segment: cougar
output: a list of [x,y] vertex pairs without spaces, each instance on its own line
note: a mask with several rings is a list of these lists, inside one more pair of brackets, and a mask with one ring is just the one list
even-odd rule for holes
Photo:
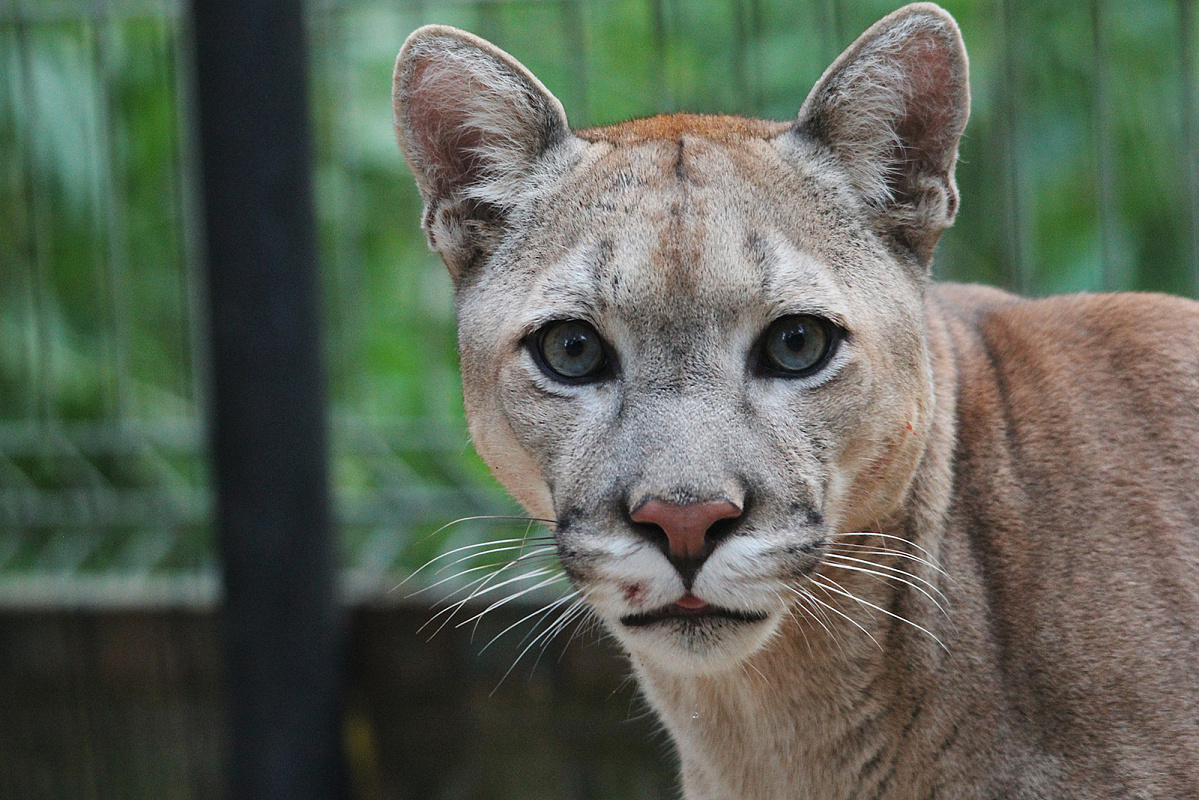
[[935,246],[959,207],[953,168],[969,109],[967,56],[955,21],[936,5],[916,3],[890,14],[865,32],[828,68],[790,122],[679,113],[572,132],[561,104],[513,57],[469,33],[438,25],[416,30],[398,55],[393,92],[397,138],[426,203],[422,226],[453,277],[465,403],[473,442],[496,476],[534,517],[548,519],[560,565],[588,608],[625,649],[640,686],[677,748],[684,795],[692,800],[807,798],[1199,798],[1199,303],[1159,295],[1103,294],[1027,299],[986,287],[936,284],[929,277]]

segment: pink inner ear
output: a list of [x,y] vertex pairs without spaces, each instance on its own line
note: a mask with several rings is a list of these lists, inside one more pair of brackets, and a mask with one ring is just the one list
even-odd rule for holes
[[928,31],[911,38],[898,56],[901,68],[910,84],[909,98],[903,118],[897,122],[896,130],[910,157],[920,159],[919,168],[942,170],[952,167],[952,163],[940,163],[941,159],[952,158],[953,146],[959,131],[962,99],[959,95],[958,79],[954,72],[953,51],[940,41],[935,31]]
[[425,58],[414,66],[405,105],[407,120],[422,168],[440,194],[478,179],[482,170],[478,153],[484,133],[470,122],[471,100],[486,90],[469,73],[454,70],[452,64],[441,64]]

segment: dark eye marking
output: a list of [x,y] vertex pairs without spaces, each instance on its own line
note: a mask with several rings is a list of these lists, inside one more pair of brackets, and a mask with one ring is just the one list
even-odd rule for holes
[[536,364],[551,378],[562,383],[577,384],[596,382],[611,377],[612,371],[608,345],[589,323],[578,320],[561,320],[548,323],[529,337],[527,344]]
[[817,373],[827,365],[844,335],[842,329],[824,318],[809,314],[793,314],[776,319],[763,333],[753,351],[753,365],[757,373],[764,376],[792,378],[806,377]]

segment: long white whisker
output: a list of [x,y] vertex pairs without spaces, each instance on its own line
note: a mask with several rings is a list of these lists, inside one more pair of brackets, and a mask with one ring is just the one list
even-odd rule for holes
[[[905,575],[926,583],[929,583],[921,578],[902,571],[858,559],[851,560],[891,571],[885,573],[872,569],[845,563],[839,560],[847,557],[834,554],[826,554],[826,561],[838,568],[864,573],[877,577],[883,580],[894,579],[909,586],[924,595],[937,606],[942,613],[948,615],[945,609],[937,599],[922,587],[903,577]],[[928,584],[942,599],[948,601],[938,588],[930,584]]]
[[[511,544],[518,546],[511,549],[516,549],[528,541],[526,536],[506,539],[485,541],[461,546],[439,555],[431,559],[404,578],[393,590],[397,589],[437,562],[467,550]],[[533,541],[541,539],[552,542],[552,537],[536,537]],[[472,554],[472,557],[479,554]]]
[[[531,592],[560,581],[567,580],[564,573],[554,573],[548,578],[524,589],[495,601],[482,611],[469,618],[458,623],[455,627],[461,627],[477,621],[491,611],[509,603]],[[516,579],[509,580],[488,588],[487,592],[491,592]],[[526,579],[532,574],[528,573],[520,577]],[[546,574],[551,570],[541,570],[541,574]]]
[[[873,635],[863,626],[847,614],[834,606],[824,602],[809,592],[805,595],[801,595],[813,601],[822,607],[835,613],[844,618],[864,633],[881,650],[883,649]],[[793,589],[798,596],[800,594],[798,590]]]
[[540,523],[557,526],[557,520],[513,515],[475,515],[456,519],[446,523],[424,537],[424,541],[434,538],[443,531],[455,525],[466,522],[487,520],[488,521],[519,521],[533,523]]
[[[497,554],[516,551],[520,553],[515,560],[522,559],[528,546],[527,542],[519,544],[503,546],[468,554],[441,566],[435,574],[439,574],[459,564],[475,559]],[[536,548],[527,552],[549,553],[555,550],[553,544]]]
[[583,600],[578,599],[567,609],[555,623],[548,627],[529,642],[517,656],[501,678],[491,693],[494,694],[532,647],[549,633],[560,629],[559,623],[567,624],[569,620],[578,614],[583,605]]
[[[940,639],[926,628],[920,625],[866,600],[860,598],[846,590],[827,576],[813,575],[812,579],[813,583],[828,591],[839,594],[878,611],[897,620],[905,623],[925,633],[935,641],[948,653],[948,649]],[[833,584],[836,588],[827,585],[825,581]]]
[[[553,553],[554,548],[547,548],[540,552],[532,551],[507,562],[494,562],[464,569],[443,578],[406,596],[408,599],[435,589],[446,583],[459,579],[467,575],[484,570],[494,570],[498,568],[507,569],[521,563],[532,561],[541,556],[548,556]],[[470,582],[467,586],[456,590],[446,597],[451,597],[464,591],[469,587],[480,581],[486,580],[486,576]]]
[[[568,602],[580,593],[577,589],[567,594],[544,607],[536,610],[530,613],[508,626],[498,633],[485,645],[479,651],[480,654],[488,649],[493,644],[508,632],[529,620],[535,617],[544,617],[563,604]],[[540,619],[533,627],[536,629],[537,624],[540,624]]]
[[515,565],[515,562],[510,562],[502,568],[476,581],[479,585],[467,596],[442,609],[421,627],[418,633],[439,617],[448,613],[445,620],[441,624],[430,636],[434,636],[448,624],[462,607],[477,597],[490,593],[514,582],[533,579],[552,572],[551,568],[538,568],[513,577],[494,585],[488,586],[488,582],[494,579],[505,570]]
[[541,649],[531,668],[531,671],[536,669],[550,642],[554,638],[571,622],[583,612],[581,600],[574,604],[542,633],[530,642],[529,646],[535,645],[540,639],[542,644]]
[[[813,620],[824,629],[831,639],[837,640],[833,632],[826,623],[827,617],[821,608],[814,609],[805,604],[811,599],[806,595],[810,594],[806,590],[789,587],[796,594],[799,602],[803,604],[801,607],[809,616]],[[820,617],[824,617],[823,621]],[[818,616],[817,611],[820,612]]]
[[858,532],[845,532],[828,534],[831,536],[854,536],[877,537],[901,542],[917,549],[930,559],[936,560],[935,555],[923,547],[911,540],[904,537],[881,533],[879,532],[862,531]]
[[894,557],[906,559],[924,565],[946,577],[952,577],[939,564],[916,555],[891,548],[845,542],[832,542],[827,546],[838,548],[853,548],[854,550],[888,555]]

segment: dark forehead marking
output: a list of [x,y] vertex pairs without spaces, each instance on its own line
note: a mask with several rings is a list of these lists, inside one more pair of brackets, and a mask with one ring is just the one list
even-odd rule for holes
[[692,180],[689,169],[686,163],[685,142],[685,138],[679,138],[677,150],[675,157],[674,170],[675,177],[682,183],[691,183]]
[[752,230],[745,234],[744,246],[758,271],[760,284],[763,290],[770,290],[770,267],[775,260],[764,235],[758,231]]

